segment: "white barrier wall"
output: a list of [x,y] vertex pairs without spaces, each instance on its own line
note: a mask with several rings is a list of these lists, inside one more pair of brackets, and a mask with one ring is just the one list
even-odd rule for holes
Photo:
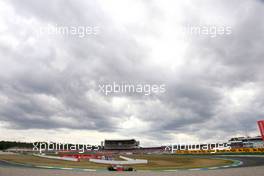
[[52,159],[64,160],[69,161],[78,161],[78,159],[77,158],[67,157],[60,157],[54,156],[40,155],[34,154],[32,155],[45,158]]
[[112,164],[123,165],[138,164],[147,164],[148,162],[147,160],[139,159],[132,159],[127,157],[121,156],[119,157],[126,160],[127,161],[123,161],[109,160],[93,159],[89,159],[90,162],[92,162],[104,164]]
[[134,159],[122,156],[119,156],[120,158],[128,161],[131,160],[136,160]]

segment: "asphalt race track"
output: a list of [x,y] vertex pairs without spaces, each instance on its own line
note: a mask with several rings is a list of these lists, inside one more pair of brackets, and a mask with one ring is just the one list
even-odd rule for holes
[[[221,156],[216,158],[222,158],[231,159],[238,160],[243,162],[243,164],[237,167],[245,167],[260,166],[264,166],[264,154],[263,156],[259,155],[261,156],[230,156],[226,155],[228,156]],[[262,175],[264,176],[264,174]]]
[[14,164],[10,164],[0,160],[0,176],[50,176],[54,175],[69,176],[91,176],[110,175],[108,176],[115,175],[124,175],[147,176],[159,176],[163,175],[168,176],[172,175],[187,176],[252,176],[250,175],[259,176],[264,176],[264,156],[213,156],[213,157],[230,159],[234,160],[238,160],[242,162],[242,164],[238,166],[234,167],[224,168],[213,168],[206,170],[198,170],[194,169],[192,170],[170,171],[166,172],[160,171],[156,172],[152,171],[140,171],[132,173],[130,172],[122,172],[122,174],[117,172],[99,171],[94,172],[94,171],[87,172],[81,171],[64,170],[36,168],[28,166],[18,165]]

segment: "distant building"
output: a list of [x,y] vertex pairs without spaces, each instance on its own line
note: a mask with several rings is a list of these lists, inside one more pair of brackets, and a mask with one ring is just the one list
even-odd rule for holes
[[264,148],[264,141],[263,141],[261,136],[258,136],[254,137],[238,137],[232,138],[228,141],[230,145],[231,148]]
[[33,152],[33,149],[31,148],[24,148],[16,147],[12,147],[7,149],[4,151],[9,152],[21,153],[28,152]]
[[137,141],[134,139],[127,139],[123,140],[105,140],[102,144],[103,149],[108,150],[113,150],[117,149],[120,150],[131,149],[135,149],[139,148],[139,141]]

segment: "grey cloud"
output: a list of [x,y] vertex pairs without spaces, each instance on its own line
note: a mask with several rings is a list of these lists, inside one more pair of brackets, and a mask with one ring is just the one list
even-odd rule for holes
[[[185,58],[186,64],[175,74],[166,69],[154,66],[144,60],[151,51],[139,42],[133,34],[138,34],[141,27],[119,29],[104,12],[96,1],[86,2],[76,1],[47,1],[43,2],[29,1],[10,1],[17,15],[38,20],[42,22],[65,25],[100,25],[101,33],[97,36],[93,36],[83,39],[71,37],[65,38],[52,38],[50,43],[45,41],[37,41],[35,46],[21,43],[16,49],[1,44],[1,57],[6,59],[5,64],[12,67],[1,66],[3,73],[0,77],[0,94],[9,98],[6,104],[0,104],[0,120],[11,124],[8,128],[27,129],[55,129],[59,128],[80,129],[125,133],[129,135],[131,131],[125,132],[117,126],[116,120],[135,115],[152,126],[144,132],[145,139],[158,140],[169,140],[174,137],[169,134],[183,132],[189,135],[196,131],[195,135],[206,140],[206,133],[216,133],[220,135],[239,132],[246,128],[250,131],[256,131],[255,121],[259,118],[263,109],[263,100],[259,98],[253,100],[254,104],[246,109],[235,112],[228,106],[221,104],[225,98],[223,92],[250,82],[260,86],[263,81],[263,34],[264,24],[259,16],[263,15],[263,6],[257,6],[256,2],[252,2],[249,12],[238,17],[239,13],[243,12],[245,4],[237,6],[237,1],[231,4],[219,2],[222,10],[227,8],[227,14],[237,21],[232,26],[232,35],[218,38],[202,37],[192,37]],[[124,94],[119,96],[132,102],[138,107],[135,111],[127,113],[121,110],[115,110],[110,105],[113,97],[108,97],[98,94],[98,84],[113,81],[138,83],[165,83],[167,87],[166,93],[160,96],[143,97],[136,95]],[[166,18],[156,4],[152,2],[148,18],[152,18],[151,11],[159,12],[153,17],[159,20]],[[197,23],[197,15],[194,11],[184,18],[186,23]],[[49,104],[47,99],[35,98],[42,95],[55,98],[59,105]],[[61,70],[57,69],[52,64],[59,60],[66,66]],[[158,35],[148,27],[143,33],[154,32],[150,35]],[[133,131],[133,135],[140,136],[142,132]],[[237,7],[237,13],[231,13],[233,7]],[[199,61],[197,65],[191,63],[195,58]],[[202,4],[200,8],[208,8],[206,4]],[[87,99],[87,94],[95,96]],[[201,68],[198,72],[196,68]],[[64,54],[60,55],[63,50]]]

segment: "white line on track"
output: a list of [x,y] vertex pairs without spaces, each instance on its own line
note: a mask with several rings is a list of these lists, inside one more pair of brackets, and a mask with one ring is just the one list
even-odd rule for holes
[[67,170],[73,170],[73,168],[62,168],[60,169]]
[[90,171],[88,172],[93,171],[97,171],[94,169],[81,169],[84,171]]
[[197,168],[193,169],[187,169],[193,171],[197,170],[201,170],[201,168]]
[[220,167],[210,167],[207,169],[211,170],[214,169],[218,169]]

